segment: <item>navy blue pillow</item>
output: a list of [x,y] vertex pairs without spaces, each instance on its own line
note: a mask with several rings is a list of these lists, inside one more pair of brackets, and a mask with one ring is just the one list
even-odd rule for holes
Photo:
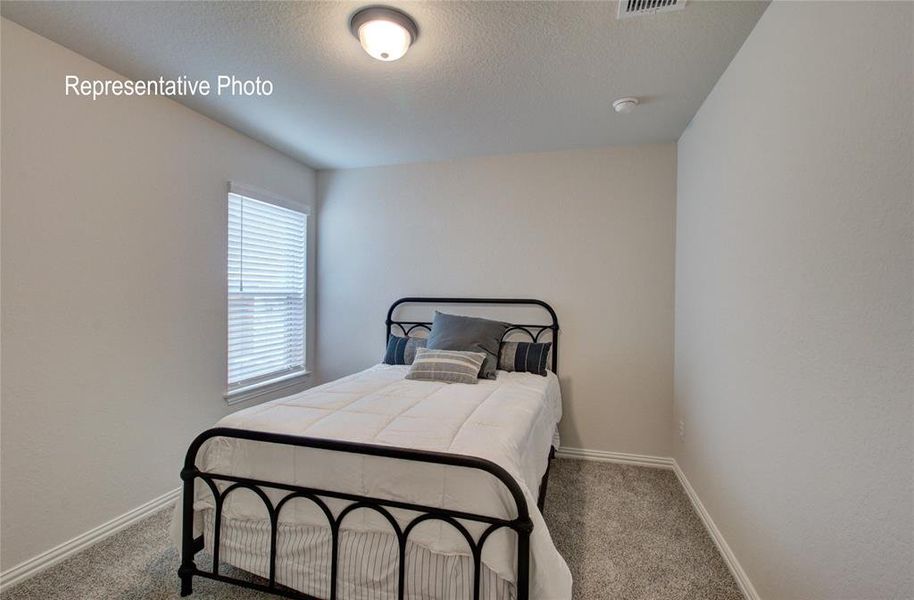
[[393,365],[411,365],[415,357],[417,347],[426,348],[426,338],[402,337],[391,335],[389,339],[383,363]]
[[538,343],[526,342],[502,342],[499,354],[498,369],[506,371],[528,372],[544,376],[546,375],[546,363],[551,346],[551,342]]

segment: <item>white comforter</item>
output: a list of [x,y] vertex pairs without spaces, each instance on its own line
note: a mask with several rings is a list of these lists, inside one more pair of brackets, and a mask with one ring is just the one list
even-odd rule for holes
[[[535,500],[555,428],[561,417],[561,398],[556,375],[545,376],[499,371],[496,380],[469,385],[404,380],[408,367],[379,365],[367,370],[306,391],[234,413],[221,420],[217,426],[389,445],[475,456],[491,460],[508,471],[523,488],[534,525],[531,541],[531,597],[537,600],[567,600],[571,598],[571,575],[564,561],[555,548]],[[514,502],[501,482],[481,471],[232,439],[216,438],[206,443],[196,461],[202,470],[403,501],[512,519]],[[447,524],[434,521],[422,524],[411,533],[410,540],[438,553],[470,555],[465,540]],[[487,540],[482,558],[486,565],[506,580],[514,581],[516,560],[515,535],[504,530]],[[240,489],[230,495],[224,506],[224,516],[236,519],[266,519],[263,503],[251,493]],[[326,519],[307,501],[294,501],[283,509],[281,522],[326,526]],[[390,525],[372,510],[356,510],[345,519],[342,529],[361,532],[390,531]],[[210,491],[198,482],[196,511],[213,507]],[[414,514],[392,511],[403,524]],[[330,503],[336,514],[347,503]],[[469,528],[477,537],[481,526]]]

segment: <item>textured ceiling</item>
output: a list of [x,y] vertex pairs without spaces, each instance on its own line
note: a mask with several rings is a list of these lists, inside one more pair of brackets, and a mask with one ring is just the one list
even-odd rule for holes
[[[768,5],[762,1],[690,1],[683,11],[617,21],[617,2],[390,2],[412,14],[420,28],[419,40],[403,59],[387,64],[369,58],[348,31],[348,16],[366,2],[2,2],[2,15],[130,78],[188,77],[214,80],[219,73],[273,80],[274,94],[266,98],[194,97],[179,100],[190,107],[316,167],[351,167],[442,159],[466,156],[673,141],[677,139]],[[630,115],[615,115],[610,107],[613,98],[630,95],[641,97],[644,105]]]

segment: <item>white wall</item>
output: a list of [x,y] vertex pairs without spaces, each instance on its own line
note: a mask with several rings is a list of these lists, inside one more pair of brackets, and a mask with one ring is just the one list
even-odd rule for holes
[[770,6],[679,142],[676,285],[676,416],[685,420],[685,441],[675,447],[675,456],[763,598],[781,600],[914,598],[914,499],[912,495],[914,375],[912,281],[914,240],[912,234],[914,105],[911,3],[817,2],[776,2]]
[[192,436],[229,411],[224,401],[226,316],[225,290],[226,182],[232,180],[247,183],[308,204],[313,201],[314,175],[311,169],[167,99],[118,98],[91,100],[63,96],[65,74],[109,79],[115,74],[4,19],[2,25],[2,466],[2,566],[4,570],[177,487],[183,453]]
[[675,177],[675,148],[671,145],[647,146],[492,157],[386,167],[319,172],[320,215],[318,249],[318,347],[320,378],[325,381],[380,362],[385,344],[383,325],[388,305],[399,296],[414,295],[534,297],[546,300],[557,310],[561,329],[560,368],[566,412],[562,425],[563,445],[668,456],[672,398],[672,326]]

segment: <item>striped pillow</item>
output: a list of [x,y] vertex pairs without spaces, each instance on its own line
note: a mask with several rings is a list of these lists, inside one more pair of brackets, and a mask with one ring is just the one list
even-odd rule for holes
[[426,338],[402,337],[391,335],[389,339],[383,362],[390,365],[411,365],[414,359],[416,348],[426,348]]
[[503,342],[500,349],[498,364],[498,369],[507,371],[528,372],[544,376],[546,375],[546,364],[551,342],[540,343],[520,342]]
[[480,352],[437,350],[422,348],[417,348],[415,358],[406,378],[411,380],[438,381],[448,383],[459,383],[476,384],[479,372],[487,355]]

